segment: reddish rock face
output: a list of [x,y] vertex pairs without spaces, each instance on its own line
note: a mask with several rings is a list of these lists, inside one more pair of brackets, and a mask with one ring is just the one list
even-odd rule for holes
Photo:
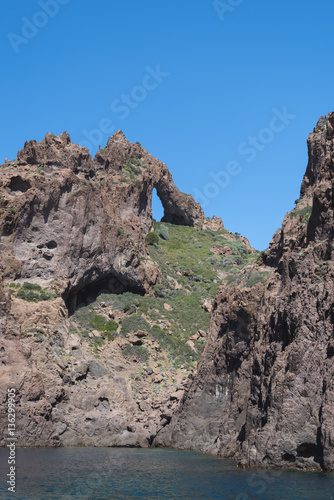
[[[102,291],[117,293],[129,290],[142,294],[151,292],[152,286],[162,280],[160,268],[150,259],[145,240],[146,235],[152,228],[152,192],[155,187],[165,210],[164,219],[173,223],[202,227],[204,217],[201,207],[189,196],[178,191],[166,166],[138,144],[131,144],[119,130],[93,160],[85,148],[73,144],[65,132],[58,137],[48,133],[41,142],[31,141],[18,153],[17,160],[1,165],[0,186],[0,266],[0,360],[1,368],[0,391],[0,422],[2,430],[7,427],[6,401],[7,389],[13,387],[16,391],[17,425],[18,446],[99,445],[124,445],[147,446],[161,425],[160,413],[170,411],[175,402],[155,401],[155,407],[148,416],[149,404],[140,410],[147,413],[139,417],[137,405],[132,393],[130,376],[136,377],[120,354],[118,345],[111,342],[101,356],[96,352],[97,361],[80,339],[70,331],[68,313],[94,299]],[[36,303],[10,297],[9,289],[25,281],[52,291],[53,300]],[[146,334],[139,335],[124,343],[141,345]],[[95,330],[90,335],[98,339],[100,333]],[[0,443],[5,443],[4,433]]]
[[[210,331],[197,371],[163,401],[151,400],[148,392],[138,408],[132,394],[129,366],[117,355],[132,342],[124,339],[117,345],[109,343],[100,359],[92,356],[69,327],[68,311],[93,298],[101,291],[151,293],[151,286],[161,281],[161,270],[149,258],[145,238],[152,226],[151,198],[155,186],[164,207],[166,221],[214,230],[224,228],[220,219],[206,220],[200,207],[192,198],[178,191],[166,166],[151,156],[138,144],[130,144],[119,130],[93,160],[86,149],[72,144],[66,132],[57,137],[48,133],[43,141],[26,143],[16,160],[1,166],[0,229],[1,275],[0,284],[0,398],[0,425],[6,429],[6,393],[11,386],[16,390],[18,446],[94,445],[99,446],[141,446],[160,445],[202,450],[237,459],[243,466],[322,468],[334,470],[334,420],[333,207],[334,117],[332,113],[320,120],[308,141],[309,161],[296,208],[288,213],[261,260],[234,285],[221,285],[212,306]],[[25,280],[52,287],[59,296],[55,300],[36,303],[10,298],[9,286]],[[132,341],[146,343],[146,337],[139,330]],[[163,384],[165,377],[155,372],[153,384]],[[148,367],[143,378],[154,374]]]
[[288,213],[259,264],[257,272],[269,271],[268,283],[257,283],[251,288],[245,287],[245,283],[219,289],[214,303],[208,341],[199,363],[198,372],[185,395],[181,406],[169,423],[157,436],[155,444],[201,450],[237,459],[242,466],[320,468],[334,470],[334,369],[333,310],[334,288],[333,218],[334,130],[334,114],[330,113],[327,117],[321,118],[308,140],[309,161],[301,190],[301,196],[294,210]]
[[[131,144],[120,130],[108,140],[107,146],[99,151],[93,161],[86,149],[70,142],[68,134],[64,132],[60,137],[49,134],[39,143],[30,140],[18,154],[17,160],[3,165],[0,185],[3,195],[0,201],[0,231],[4,278],[38,278],[42,280],[57,279],[63,285],[63,297],[72,309],[85,295],[88,284],[93,293],[102,287],[115,291],[130,289],[143,292],[160,279],[159,271],[151,265],[145,241],[145,237],[152,227],[152,192],[155,187],[165,209],[164,220],[177,224],[202,226],[204,219],[202,209],[191,196],[181,193],[174,184],[170,173],[164,164],[150,155],[138,144]],[[141,257],[145,257],[148,261],[140,261]]]

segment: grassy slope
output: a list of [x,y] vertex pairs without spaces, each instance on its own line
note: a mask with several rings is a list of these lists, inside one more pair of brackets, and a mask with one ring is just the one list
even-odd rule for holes
[[[160,348],[153,355],[153,361],[167,364],[172,368],[178,368],[182,365],[188,368],[193,366],[199,357],[204,339],[193,340],[197,353],[186,342],[200,330],[206,331],[209,325],[210,315],[202,306],[204,302],[211,302],[222,279],[226,281],[227,286],[237,281],[240,273],[246,265],[257,260],[259,253],[252,253],[243,243],[226,231],[205,231],[194,228],[169,224],[154,223],[155,233],[163,235],[169,239],[159,238],[159,244],[149,245],[151,259],[158,263],[163,272],[163,283],[155,286],[153,290],[156,297],[141,296],[128,292],[121,295],[107,294],[100,295],[95,303],[77,310],[72,319],[72,330],[87,337],[93,329],[103,332],[101,337],[90,339],[91,347],[101,346],[104,342],[131,336],[138,330],[146,331],[150,340],[158,343]],[[149,362],[153,354],[145,345],[133,346],[129,343],[123,351],[124,356],[135,357],[142,362]],[[228,246],[232,249],[233,255],[215,255],[210,249],[215,245]],[[101,303],[107,312],[114,311],[113,317],[119,321],[111,323],[101,309]],[[256,280],[263,277],[252,277]]]

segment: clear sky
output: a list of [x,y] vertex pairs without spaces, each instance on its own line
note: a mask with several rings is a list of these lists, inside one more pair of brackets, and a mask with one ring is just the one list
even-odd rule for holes
[[[112,132],[121,128],[131,142],[139,141],[152,154],[167,164],[179,189],[193,195],[203,204],[206,216],[221,216],[227,229],[244,234],[257,249],[265,249],[287,211],[293,208],[307,164],[306,140],[320,116],[334,110],[333,101],[334,88],[333,41],[334,2],[327,0],[219,0],[94,0],[17,0],[1,2],[0,10],[2,79],[1,106],[0,162],[14,159],[26,140],[42,140],[46,132],[60,133],[66,129],[74,142],[86,145],[94,155],[99,145],[103,146]],[[154,205],[154,216],[159,219],[160,213]]]

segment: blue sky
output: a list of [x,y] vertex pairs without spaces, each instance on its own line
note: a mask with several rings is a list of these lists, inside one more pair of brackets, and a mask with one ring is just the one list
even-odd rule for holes
[[[107,141],[109,131],[121,129],[131,142],[139,141],[152,154],[167,164],[180,190],[194,195],[204,206],[205,214],[221,216],[227,229],[243,233],[257,249],[265,249],[287,211],[293,208],[307,164],[306,140],[320,116],[333,110],[334,66],[331,59],[334,3],[327,0],[310,1],[218,0],[123,0],[119,2],[107,0],[16,0],[0,4],[2,79],[0,161],[14,159],[26,140],[41,140],[48,131],[58,134],[67,129],[73,142],[89,146],[92,154]],[[158,218],[160,213],[154,204],[154,215]]]

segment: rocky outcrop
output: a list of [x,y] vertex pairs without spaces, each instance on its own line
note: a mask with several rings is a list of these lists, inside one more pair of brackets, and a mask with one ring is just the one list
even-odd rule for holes
[[[247,240],[225,230],[220,218],[205,219],[201,208],[191,197],[178,191],[166,166],[148,154],[139,143],[130,144],[119,130],[93,160],[86,149],[72,143],[65,132],[59,137],[49,134],[39,143],[32,141],[26,144],[14,162],[7,162],[1,168],[0,231],[1,270],[0,275],[0,425],[7,429],[6,399],[8,388],[15,388],[18,446],[93,445],[100,446],[167,446],[200,450],[235,459],[243,466],[297,468],[334,470],[334,449],[333,226],[334,113],[321,119],[308,140],[309,161],[295,209],[288,213],[267,250],[258,261]],[[203,308],[211,311],[211,321],[206,343],[197,367],[184,382],[172,371],[169,386],[161,372],[122,354],[122,350],[145,346],[156,353],[162,347],[139,329],[130,335],[94,348],[71,327],[68,316],[81,305],[89,303],[102,292],[121,293],[127,291],[153,296],[153,286],[165,287],[166,291],[155,289],[157,293],[169,293],[168,281],[191,293],[170,276],[163,278],[161,269],[173,267],[164,257],[160,266],[150,259],[145,237],[152,228],[151,199],[155,187],[165,209],[164,221],[206,229],[210,235],[212,266],[227,259],[231,269],[218,275],[223,281],[212,304],[204,299]],[[123,321],[122,312],[103,302],[98,302],[93,317]],[[154,397],[152,386],[166,383],[165,397]],[[195,342],[206,334],[201,330],[186,343],[195,352]],[[164,317],[157,332],[164,336],[163,325],[170,323]],[[99,338],[99,331],[90,329],[89,336]],[[244,267],[240,254],[251,263]],[[178,269],[175,275],[182,280],[183,273]],[[6,432],[0,443],[5,445]]]
[[0,268],[0,333],[4,334],[5,330],[5,327],[7,315],[10,309],[10,301],[8,296],[5,292],[4,290],[2,278],[1,267]]
[[334,375],[333,300],[334,296],[333,215],[334,114],[321,118],[308,140],[309,161],[295,209],[288,213],[260,262],[234,286],[221,285],[215,298],[208,340],[199,362],[198,373],[193,379],[179,409],[165,428],[157,436],[154,444],[182,448],[199,449],[225,457],[236,458],[241,465],[255,467],[284,467],[334,470]]
[[86,149],[73,144],[65,132],[59,137],[49,134],[39,143],[30,140],[18,154],[17,160],[3,165],[3,174],[0,179],[3,196],[0,201],[0,250],[3,257],[5,278],[22,279],[57,280],[64,298],[72,309],[86,296],[85,287],[89,286],[92,293],[101,287],[113,291],[131,289],[143,293],[159,279],[159,272],[148,259],[145,236],[152,229],[152,190],[156,188],[165,210],[164,219],[176,224],[201,225],[204,218],[201,208],[192,197],[181,193],[174,184],[170,173],[165,165],[151,156],[138,144],[130,144],[120,130],[108,142],[106,148],[99,151],[93,161]]
[[[148,446],[157,429],[167,422],[176,403],[167,396],[157,403],[148,400],[144,409],[139,409],[132,393],[131,380],[136,377],[135,360],[130,363],[120,356],[120,347],[111,342],[102,353],[93,351],[70,330],[68,317],[77,307],[91,302],[101,292],[121,293],[128,290],[140,294],[152,294],[152,285],[161,282],[162,274],[158,265],[150,259],[146,244],[146,235],[152,228],[152,192],[155,187],[165,209],[164,219],[174,223],[201,227],[204,217],[202,210],[192,197],[180,192],[174,184],[170,173],[164,164],[150,155],[138,144],[130,144],[120,130],[110,138],[105,148],[100,150],[93,160],[86,149],[72,143],[66,131],[58,137],[48,133],[41,142],[29,141],[19,153],[16,160],[2,165],[0,179],[0,248],[2,269],[0,275],[0,358],[1,368],[0,393],[1,397],[0,422],[3,429],[7,428],[6,401],[7,389],[13,387],[16,391],[18,446],[97,445],[116,445]],[[161,412],[169,417],[161,422]],[[41,300],[34,299],[35,292]]]

